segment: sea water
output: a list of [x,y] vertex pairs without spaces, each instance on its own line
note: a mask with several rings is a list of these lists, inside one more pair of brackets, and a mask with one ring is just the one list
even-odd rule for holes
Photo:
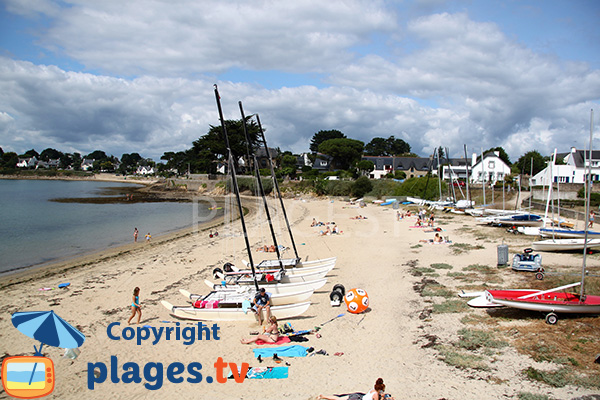
[[96,204],[55,202],[50,199],[74,197],[96,197],[103,196],[108,188],[138,185],[123,183],[86,181],[38,180],[0,180],[0,273],[46,263],[120,245],[133,243],[133,232],[136,227],[139,231],[138,242],[143,245],[145,235],[149,233],[154,236],[193,226],[193,203],[165,202],[141,202]]

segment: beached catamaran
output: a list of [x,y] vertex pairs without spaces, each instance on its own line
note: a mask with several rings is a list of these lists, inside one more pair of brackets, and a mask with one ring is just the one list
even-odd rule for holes
[[[263,273],[257,274],[253,263],[252,254],[244,218],[244,214],[241,202],[233,158],[220,101],[220,96],[216,84],[214,90],[223,135],[226,144],[228,156],[228,166],[231,173],[232,184],[236,199],[251,270],[250,276],[243,274],[237,278],[238,285],[234,285],[213,291],[200,299],[200,307],[186,306],[175,306],[166,301],[161,302],[169,311],[174,316],[185,319],[217,321],[229,321],[238,320],[255,321],[254,313],[250,309],[250,303],[251,293],[244,287],[239,285],[239,282],[251,281],[256,291],[259,291],[259,284],[267,286],[272,294],[278,286],[287,284],[276,283],[272,274]],[[310,305],[308,301],[270,307],[271,313],[279,319],[293,318],[300,315],[307,311]],[[310,290],[314,284],[309,281],[297,283],[299,289],[296,295],[300,296],[299,292]],[[277,272],[283,276],[284,272],[283,268]],[[237,294],[235,289],[241,289]],[[318,284],[324,285],[324,282]]]

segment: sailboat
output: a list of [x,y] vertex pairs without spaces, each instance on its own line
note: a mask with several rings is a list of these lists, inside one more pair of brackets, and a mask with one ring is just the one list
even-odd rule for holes
[[[591,195],[591,170],[593,127],[593,111],[592,109],[590,132],[589,162],[588,166],[586,210],[586,234],[583,240],[583,257],[581,277],[580,282],[570,284],[544,291],[530,289],[520,290],[488,290],[484,292],[485,301],[490,304],[506,306],[520,309],[546,312],[546,322],[550,324],[556,324],[558,320],[557,313],[594,314],[600,314],[600,296],[585,294],[586,261],[588,246],[587,228],[589,220],[589,207]],[[565,290],[576,286],[580,288],[579,293],[570,293]]]
[[[162,305],[169,310],[170,314],[183,319],[218,321],[229,321],[238,320],[255,321],[255,315],[250,309],[249,299],[219,290],[215,290],[202,298],[201,308],[190,306],[175,306],[165,300],[161,301]],[[263,273],[259,274],[256,273],[252,257],[252,253],[248,237],[235,169],[232,153],[222,111],[218,89],[214,84],[214,91],[223,135],[227,149],[229,168],[231,174],[233,190],[236,196],[238,209],[251,269],[250,274],[246,275],[241,275],[237,278],[237,282],[248,280],[253,284],[257,293],[259,290],[259,282],[268,286],[278,285],[272,275]],[[280,319],[292,318],[301,315],[309,309],[310,301],[270,307],[271,314]],[[283,268],[276,273],[281,275],[285,272]],[[240,286],[231,287],[228,289],[236,289]],[[300,282],[304,285],[311,282]]]

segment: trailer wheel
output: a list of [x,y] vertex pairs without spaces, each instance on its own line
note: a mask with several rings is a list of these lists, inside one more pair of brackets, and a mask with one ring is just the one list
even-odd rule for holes
[[332,291],[339,290],[341,292],[342,296],[345,296],[345,287],[341,284],[337,284],[333,287]]
[[543,280],[544,276],[543,272],[537,272],[535,275],[536,279],[539,280]]
[[558,316],[554,313],[549,313],[546,317],[546,323],[551,325],[555,325],[556,324],[558,320]]
[[344,295],[339,289],[334,289],[330,294],[330,300],[335,302],[339,302],[341,303],[343,301]]
[[224,278],[224,274],[222,269],[220,268],[216,268],[214,269],[213,270],[213,277],[216,279],[220,279]]

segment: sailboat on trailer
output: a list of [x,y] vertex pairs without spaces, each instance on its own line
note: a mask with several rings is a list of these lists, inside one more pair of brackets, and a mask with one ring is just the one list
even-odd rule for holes
[[[483,294],[485,301],[475,300],[471,305],[477,304],[482,307],[491,306],[506,306],[520,309],[546,312],[546,323],[555,324],[558,320],[557,313],[592,314],[600,314],[600,296],[585,294],[586,261],[588,246],[587,228],[589,220],[589,209],[591,193],[591,161],[593,130],[593,109],[591,117],[590,136],[589,159],[587,182],[586,217],[586,234],[583,240],[583,257],[581,277],[580,282],[570,284],[544,291],[530,289],[516,290],[486,290]],[[576,286],[580,288],[579,293],[570,293],[565,290]]]

